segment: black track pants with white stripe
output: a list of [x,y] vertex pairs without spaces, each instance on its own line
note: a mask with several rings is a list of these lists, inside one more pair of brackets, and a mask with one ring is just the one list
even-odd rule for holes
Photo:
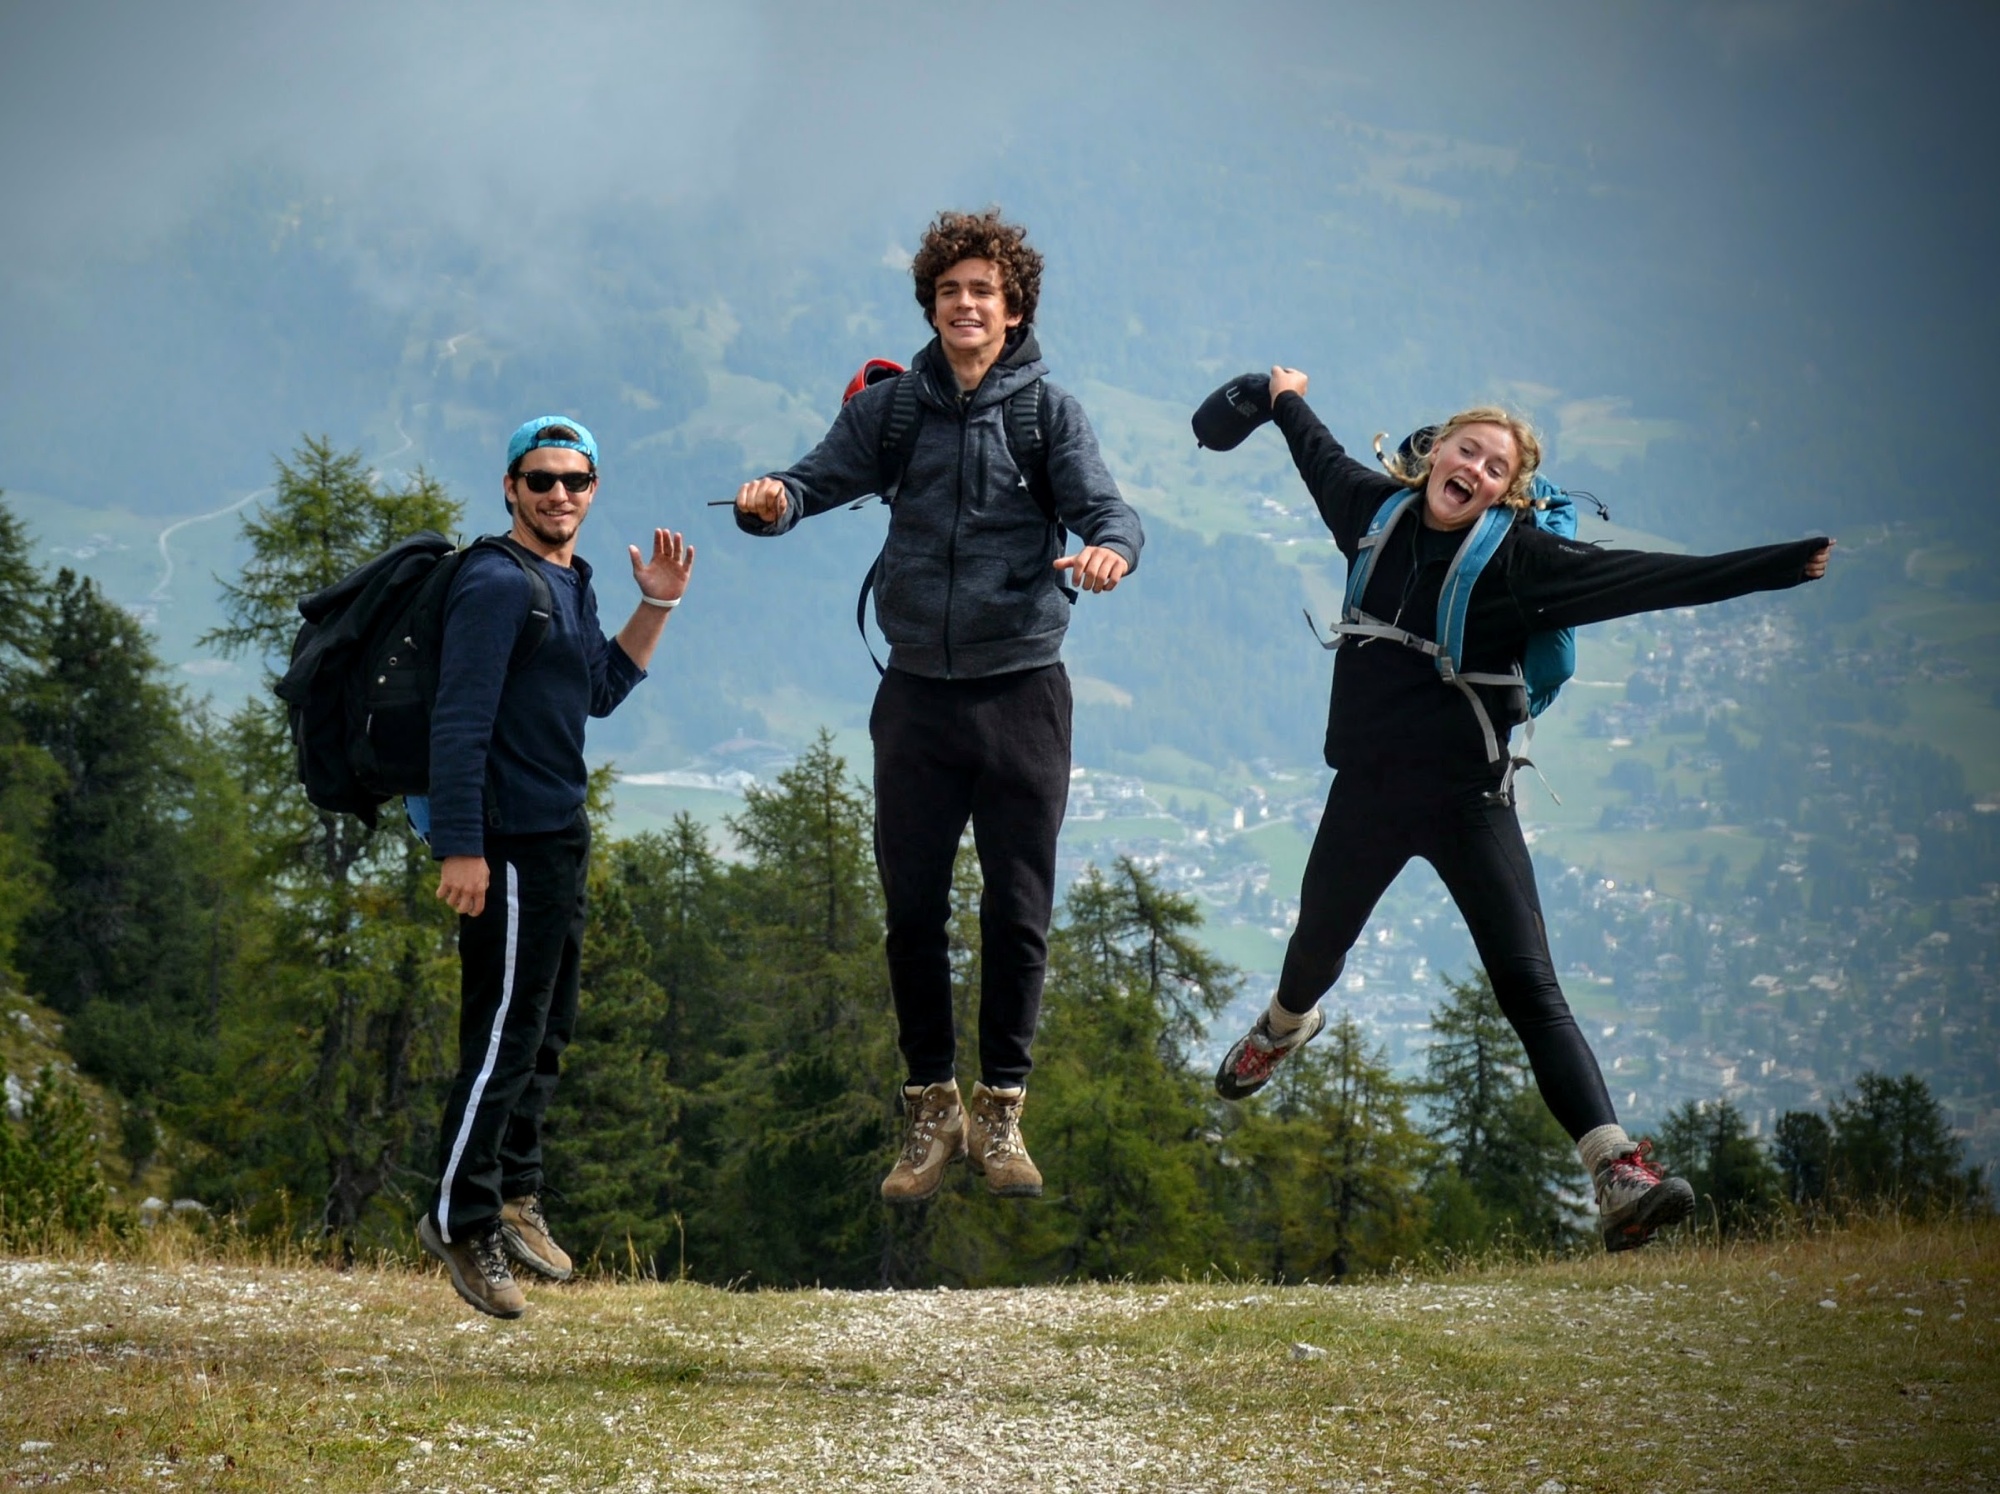
[[576,1025],[590,836],[587,821],[581,813],[562,831],[530,836],[488,836],[486,854],[491,876],[484,910],[477,918],[461,917],[459,927],[462,991],[458,1073],[447,1100],[440,1136],[439,1181],[431,1210],[446,1242],[474,1238],[498,1219],[503,1199],[541,1191],[541,1127],[558,1079],[559,1062]]

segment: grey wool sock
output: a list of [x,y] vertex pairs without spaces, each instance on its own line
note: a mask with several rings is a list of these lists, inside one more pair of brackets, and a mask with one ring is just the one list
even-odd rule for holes
[[1274,995],[1267,1009],[1266,1020],[1268,1028],[1273,1036],[1282,1040],[1297,1032],[1308,1020],[1310,1013],[1294,1013],[1283,1007]]
[[1594,1179],[1603,1166],[1620,1157],[1629,1155],[1636,1147],[1621,1125],[1612,1123],[1595,1127],[1576,1141],[1576,1148],[1586,1170]]

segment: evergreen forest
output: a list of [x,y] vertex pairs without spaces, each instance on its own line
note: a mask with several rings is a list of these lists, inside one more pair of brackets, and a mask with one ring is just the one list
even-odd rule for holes
[[[1238,976],[1199,941],[1199,907],[1128,857],[1085,870],[1060,905],[1024,1133],[1050,1185],[1042,1201],[995,1200],[962,1168],[929,1205],[889,1212],[875,1192],[895,1148],[899,1080],[866,789],[825,732],[786,771],[748,792],[722,838],[684,814],[663,830],[616,834],[608,769],[592,785],[595,839],[581,1022],[550,1117],[548,1213],[561,1239],[595,1269],[753,1286],[975,1285],[1214,1274],[1281,1281],[1341,1280],[1425,1255],[1566,1249],[1589,1241],[1586,1183],[1480,973],[1442,981],[1421,1076],[1401,1077],[1355,1021],[1341,1017],[1251,1103],[1222,1106],[1207,1083],[1208,1024],[1238,992]],[[39,570],[24,522],[0,498],[0,984],[13,1024],[59,1043],[36,1073],[11,1072],[0,1136],[0,1237],[12,1243],[147,1227],[149,1192],[184,1201],[197,1227],[307,1244],[337,1261],[413,1252],[457,1040],[455,929],[427,850],[392,811],[374,825],[312,809],[297,786],[282,704],[265,692],[228,711],[174,683],[145,628],[76,569]],[[1982,1189],[1922,1079],[1869,1071],[1824,1111],[1790,1111],[1767,1142],[1726,1102],[1683,1104],[1659,1128],[1660,1154],[1696,1184],[1706,1229],[1741,1230],[1852,1207],[1983,1208]],[[270,496],[242,518],[243,564],[203,645],[275,676],[292,647],[297,601],[417,529],[461,530],[460,500],[422,470],[393,484],[325,439],[307,439],[279,463]],[[962,1034],[976,1032],[979,873],[967,849],[955,881],[954,971]]]

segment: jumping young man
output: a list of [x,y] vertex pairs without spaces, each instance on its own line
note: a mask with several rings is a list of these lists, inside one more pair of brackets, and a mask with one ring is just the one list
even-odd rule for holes
[[[737,524],[752,535],[779,536],[807,518],[878,491],[891,501],[887,540],[873,575],[876,619],[891,649],[872,711],[877,860],[885,895],[889,973],[907,1072],[902,1153],[880,1187],[885,1201],[912,1204],[934,1195],[950,1162],[964,1157],[1000,1196],[1040,1196],[1043,1181],[1022,1140],[1020,1123],[1046,966],[1057,844],[1069,784],[1072,696],[1060,655],[1072,598],[1063,580],[1084,591],[1109,592],[1135,567],[1144,539],[1138,515],[1120,496],[1079,402],[1048,382],[1033,329],[1043,262],[1022,228],[987,214],[939,213],[912,260],[916,299],[935,334],[904,374],[866,386],[847,401],[825,438],[794,467],[743,484],[736,497]],[[954,854],[969,818],[983,875],[979,1067],[968,1118],[957,1083],[947,930]],[[1074,556],[1061,554],[1064,528],[1085,542]]]
[[[586,718],[607,716],[640,680],[689,581],[695,552],[678,533],[656,528],[650,558],[628,546],[639,603],[614,640],[601,632],[588,563],[573,551],[598,485],[596,442],[576,421],[547,416],[522,424],[509,443],[503,495],[513,522],[504,548],[483,545],[466,555],[447,599],[432,727],[428,835],[441,872],[437,895],[458,913],[462,990],[459,1069],[442,1116],[437,1192],[417,1229],[422,1246],[445,1263],[459,1295],[478,1310],[504,1318],[520,1317],[526,1303],[509,1261],[551,1280],[567,1279],[573,1263],[552,1238],[541,1208],[541,1127],[577,1015],[589,845],[584,748]],[[530,615],[548,597],[546,622]]]

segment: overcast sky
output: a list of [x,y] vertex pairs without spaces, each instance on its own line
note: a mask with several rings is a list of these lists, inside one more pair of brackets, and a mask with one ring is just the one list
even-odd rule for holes
[[[363,247],[404,229],[460,243],[525,277],[569,275],[599,215],[628,203],[726,209],[776,255],[811,256],[816,241],[882,223],[884,248],[908,243],[936,205],[990,201],[993,174],[1053,155],[1166,179],[1196,131],[1227,137],[1240,154],[1292,150],[1303,183],[1328,120],[1429,135],[1554,166],[1635,205],[1629,221],[1673,239],[1671,254],[1737,271],[1870,359],[1896,364],[1883,375],[1961,390],[1967,413],[1991,408],[1990,350],[2000,326],[1989,278],[2000,216],[1986,74],[2000,38],[2000,7],[1841,0],[1479,3],[1053,4],[669,4],[151,3],[11,4],[0,64],[0,264],[18,296],[85,286],[92,267],[131,259],[200,223],[226,182],[265,168],[326,191]],[[1138,158],[1094,163],[1094,149]]]
[[0,246],[17,267],[115,247],[177,224],[224,172],[248,162],[275,162],[370,195],[382,210],[451,222],[496,239],[520,232],[524,198],[565,205],[630,196],[768,198],[777,217],[801,197],[863,204],[900,184],[947,180],[1098,105],[1145,119],[1216,107],[1279,131],[1314,119],[1334,97],[1371,123],[1509,145],[1552,157],[1593,151],[1637,188],[1704,192],[1804,247],[1837,228],[1954,271],[1972,263],[1970,237],[1994,228],[1994,132],[1984,114],[1996,7],[1767,0],[1640,5],[1602,3],[1166,4],[644,4],[142,3],[72,0],[60,5],[11,5],[0,71],[0,186],[12,208],[0,223]]

